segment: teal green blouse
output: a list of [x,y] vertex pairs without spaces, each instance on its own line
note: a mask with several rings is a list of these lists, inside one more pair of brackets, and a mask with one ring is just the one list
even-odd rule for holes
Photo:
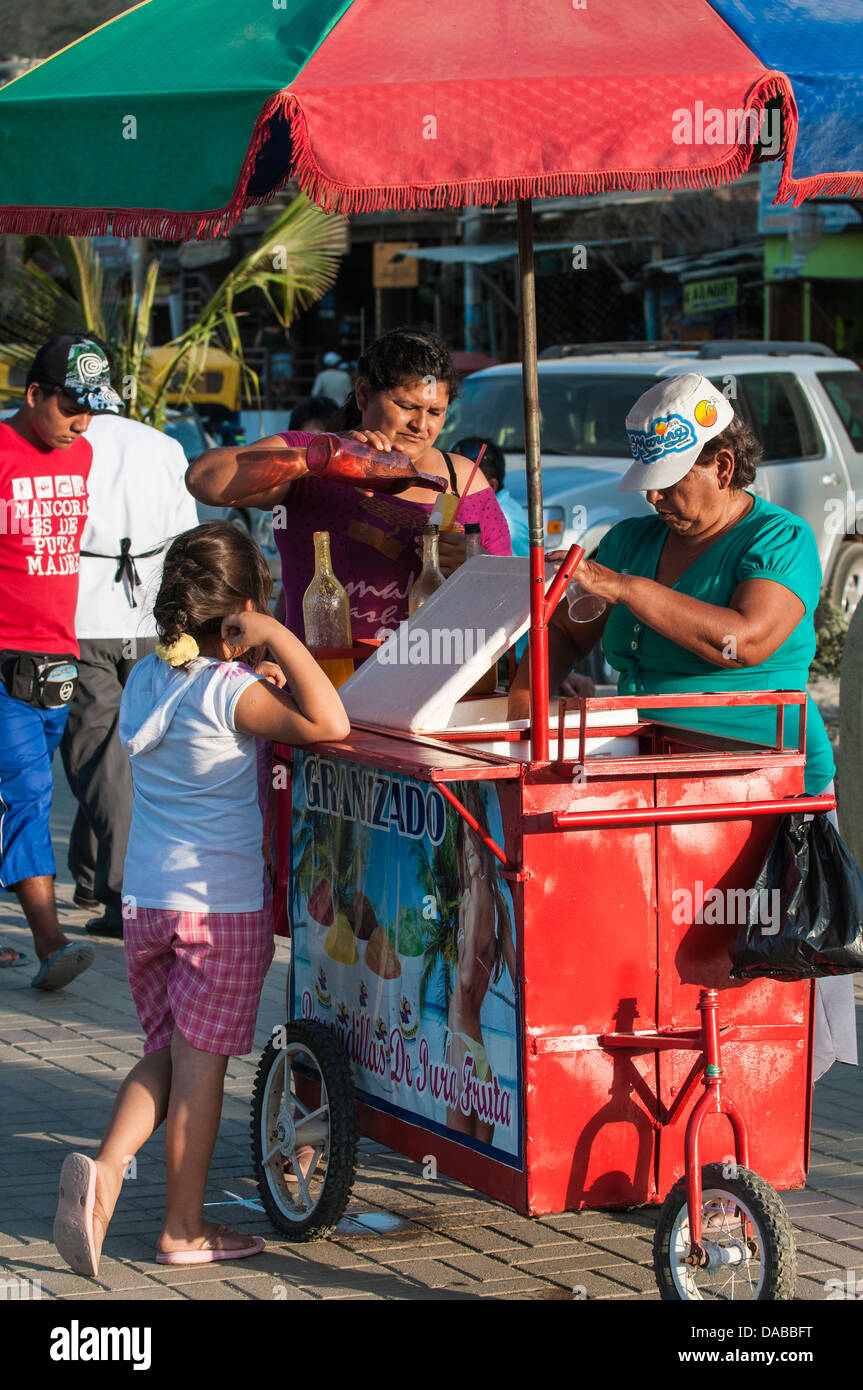
[[[613,606],[602,638],[608,662],[619,672],[619,694],[785,690],[805,690],[815,646],[814,613],[820,594],[822,575],[814,533],[805,521],[755,495],[752,510],[697,558],[672,587],[678,592],[726,608],[737,586],[746,579],[765,578],[785,586],[803,602],[806,613],[789,637],[759,667],[717,667],[653,630],[621,604]],[[616,571],[653,579],[668,528],[656,515],[620,521],[603,539],[595,556],[598,562]],[[775,742],[776,710],[732,710],[726,711],[651,710],[651,717],[725,736],[771,744]],[[831,747],[821,716],[811,697],[807,697],[805,789],[808,795],[821,793],[836,772]],[[796,746],[798,719],[796,710],[787,711],[784,743]]]

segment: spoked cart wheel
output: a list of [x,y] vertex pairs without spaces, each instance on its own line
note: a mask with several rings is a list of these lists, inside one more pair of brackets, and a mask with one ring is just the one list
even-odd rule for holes
[[662,1206],[654,1240],[654,1269],[663,1300],[711,1301],[786,1300],[795,1297],[796,1257],[793,1235],[787,1212],[775,1191],[759,1176],[747,1168],[737,1167],[734,1178],[723,1177],[723,1164],[709,1164],[702,1169],[702,1254],[692,1263],[689,1219],[684,1178],[677,1181]]
[[261,1059],[254,1086],[251,1121],[252,1154],[262,1202],[273,1225],[288,1238],[298,1241],[324,1238],[338,1224],[348,1202],[355,1171],[358,1130],[355,1096],[347,1056],[335,1033],[319,1022],[289,1022],[271,1039]]

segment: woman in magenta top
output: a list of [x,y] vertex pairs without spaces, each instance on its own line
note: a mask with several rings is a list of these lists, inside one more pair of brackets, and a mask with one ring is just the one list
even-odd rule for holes
[[[216,449],[201,456],[190,469],[186,481],[194,497],[216,506],[229,501],[274,509],[274,537],[281,556],[287,627],[303,639],[302,597],[314,574],[313,532],[329,531],[334,572],[350,595],[353,638],[381,636],[381,629],[394,629],[408,615],[408,595],[421,567],[421,532],[438,494],[424,486],[412,487],[397,495],[375,494],[307,474],[247,496],[241,495],[243,449]],[[458,380],[447,348],[433,335],[422,330],[396,329],[380,337],[359,360],[356,388],[328,429],[378,448],[405,453],[420,471],[447,479],[447,491],[461,496],[468,483],[474,462],[459,455],[447,455],[435,447],[450,402],[458,392]],[[459,511],[459,523],[479,522],[483,549],[492,554],[512,554],[506,520],[483,474],[477,471]],[[465,537],[459,532],[440,533],[440,569],[447,577],[465,559]],[[257,451],[269,445],[303,447],[315,436],[296,430],[264,439],[254,446]]]

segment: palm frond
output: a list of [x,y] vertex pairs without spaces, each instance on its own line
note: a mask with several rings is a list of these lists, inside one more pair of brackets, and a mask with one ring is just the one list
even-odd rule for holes
[[[140,297],[129,295],[124,304],[107,303],[102,262],[92,242],[86,238],[32,236],[21,240],[22,266],[7,265],[0,283],[0,361],[27,367],[41,344],[61,334],[87,330],[105,339],[116,353],[122,395],[129,415],[160,427],[164,424],[168,392],[175,393],[178,373],[180,405],[187,400],[214,341],[225,343],[240,367],[245,388],[260,404],[259,378],[244,360],[236,303],[245,293],[258,292],[281,325],[286,328],[295,314],[320,298],[334,284],[347,243],[347,220],[339,215],[324,212],[300,194],[272,222],[260,243],[229,271],[193,324],[168,345],[173,351],[167,367],[156,373],[148,364],[146,354],[158,275],[158,261],[150,262]],[[35,257],[48,253],[65,273],[68,291],[35,262]]]

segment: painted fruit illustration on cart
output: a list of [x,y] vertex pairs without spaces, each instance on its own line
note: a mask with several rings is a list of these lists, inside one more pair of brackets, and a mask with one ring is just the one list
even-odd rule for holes
[[294,840],[293,904],[297,916],[304,905],[310,945],[314,951],[316,962],[313,990],[318,1004],[327,1009],[334,1005],[338,1017],[344,1018],[357,1002],[356,968],[361,960],[357,940],[349,914],[357,880],[362,877],[364,863],[369,851],[369,832],[350,822],[333,822],[333,817],[311,810],[306,816],[301,830]]
[[360,1097],[383,1101],[407,1118],[419,1116],[456,1138],[512,1159],[519,1149],[518,997],[511,892],[482,836],[502,840],[500,808],[494,784],[458,784],[453,789],[481,829],[478,835],[433,785],[333,762],[314,753],[295,757],[293,793],[293,1017],[319,1020],[333,1027],[346,1047]]

